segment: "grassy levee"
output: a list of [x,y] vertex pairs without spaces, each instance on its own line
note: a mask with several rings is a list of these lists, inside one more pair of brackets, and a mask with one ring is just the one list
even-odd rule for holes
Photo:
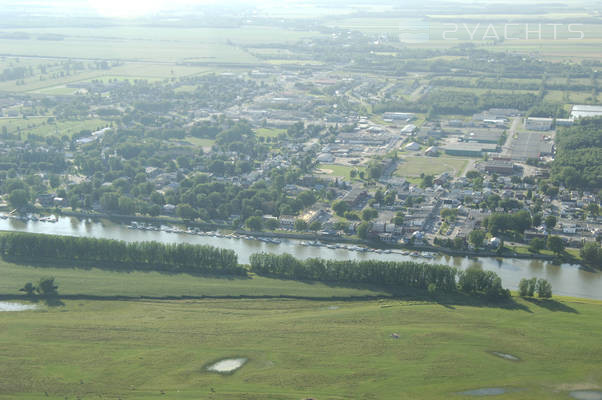
[[252,274],[248,277],[196,275],[155,271],[132,271],[107,270],[105,266],[96,269],[93,263],[83,265],[76,262],[22,261],[9,260],[0,258],[0,295],[15,296],[22,294],[17,290],[28,282],[37,282],[41,277],[50,276],[55,277],[61,296],[122,297],[152,297],[156,298],[167,297],[235,297],[239,296],[268,297],[288,296],[303,298],[360,297],[387,296],[391,294],[387,291],[371,285],[344,286],[336,286],[315,282],[304,282],[274,279],[256,276]]
[[[462,306],[444,306],[433,302],[392,299],[353,302],[270,299],[207,299],[171,301],[144,300],[134,301],[104,301],[66,300],[63,307],[21,312],[0,312],[0,338],[2,357],[0,365],[0,399],[72,399],[81,398],[130,399],[304,399],[474,399],[458,393],[478,388],[501,387],[511,391],[499,397],[506,399],[567,399],[570,388],[596,387],[602,384],[602,346],[598,338],[602,327],[602,302],[565,299],[554,302],[530,302],[517,299],[518,308]],[[232,375],[220,375],[203,370],[208,363],[227,357],[247,357],[248,363]],[[521,361],[511,361],[495,356],[493,352],[512,354]],[[549,307],[551,303],[561,304],[561,308]]]

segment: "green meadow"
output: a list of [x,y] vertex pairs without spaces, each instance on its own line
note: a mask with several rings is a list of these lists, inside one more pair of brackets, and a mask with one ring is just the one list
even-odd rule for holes
[[[398,289],[394,295],[388,289],[278,280],[254,276],[244,280],[151,272],[121,272],[68,265],[17,263],[0,260],[0,295],[8,301],[20,301],[18,289],[27,281],[35,282],[42,276],[55,276],[63,300],[60,306],[48,306],[40,302],[36,311],[0,312],[0,399],[246,399],[474,399],[462,392],[484,388],[505,389],[504,399],[569,399],[570,390],[602,386],[602,346],[598,338],[602,327],[602,301],[563,298],[545,300],[513,298],[499,303],[460,294],[434,296]],[[207,371],[208,365],[222,358],[248,358],[242,369],[223,375]],[[511,355],[519,360],[507,360],[494,352]]]
[[[274,299],[207,299],[170,301],[104,301],[66,300],[63,306],[29,311],[0,313],[2,361],[0,365],[0,399],[75,399],[79,398],[130,399],[406,399],[467,399],[475,397],[460,393],[481,388],[501,388],[508,390],[503,399],[569,399],[569,390],[576,388],[597,388],[602,382],[600,332],[602,328],[602,304],[598,302],[570,300],[535,302],[519,300],[512,309],[489,305],[469,306],[410,300],[324,301]],[[213,362],[228,357],[243,357],[249,360],[240,370],[226,376],[205,370]],[[496,356],[493,352],[510,354],[521,359],[513,361]]]

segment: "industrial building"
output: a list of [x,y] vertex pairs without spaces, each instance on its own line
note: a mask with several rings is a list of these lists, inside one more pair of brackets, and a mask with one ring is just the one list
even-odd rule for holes
[[575,119],[587,117],[602,117],[602,105],[573,105],[571,112],[571,119]]
[[552,118],[540,118],[530,117],[525,119],[524,125],[525,129],[530,130],[543,131],[547,131],[552,129],[554,121]]
[[485,143],[463,142],[458,142],[456,143],[450,143],[443,146],[442,148],[446,154],[456,156],[476,157],[480,157],[486,152],[497,152],[499,147],[495,144]]
[[463,136],[462,140],[466,142],[470,142],[487,143],[498,144],[499,141],[502,135],[503,131],[498,129],[482,129],[480,130],[472,130],[468,133]]
[[484,167],[485,171],[489,173],[494,173],[502,175],[510,175],[514,173],[514,165],[511,161],[503,160],[491,160],[486,163]]
[[410,121],[416,118],[414,113],[394,112],[386,112],[383,114],[383,118],[385,121],[390,120],[395,120]]

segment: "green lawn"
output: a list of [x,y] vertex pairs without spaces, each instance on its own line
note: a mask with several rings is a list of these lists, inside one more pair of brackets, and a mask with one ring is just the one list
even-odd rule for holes
[[427,175],[437,175],[444,172],[448,172],[454,175],[459,175],[467,165],[468,161],[466,158],[445,156],[433,157],[419,156],[421,157],[407,156],[402,155],[402,159],[396,172],[397,175],[405,177],[414,177],[419,176],[423,173]]
[[[483,306],[445,305],[421,301],[388,300],[384,301],[332,302],[297,300],[206,300],[177,301],[66,301],[62,307],[22,312],[0,313],[2,361],[0,365],[0,399],[74,399],[78,398],[135,399],[396,399],[474,399],[459,392],[480,388],[501,387],[511,390],[500,399],[569,399],[568,392],[572,387],[596,387],[602,384],[602,346],[598,338],[602,325],[602,303],[591,301],[531,302],[520,300],[516,309]],[[217,375],[203,369],[210,363],[226,357],[247,357],[249,362],[232,375]],[[522,361],[509,361],[493,355],[494,351],[516,355]]]

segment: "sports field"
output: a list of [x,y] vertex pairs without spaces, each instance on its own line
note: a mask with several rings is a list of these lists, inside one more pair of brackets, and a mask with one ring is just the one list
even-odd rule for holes
[[427,156],[415,157],[411,156],[405,157],[403,155],[395,174],[404,177],[415,177],[419,176],[423,173],[426,175],[437,175],[447,171],[452,175],[460,175],[468,163],[467,159],[460,157],[449,157],[445,156],[433,157],[425,157]]

